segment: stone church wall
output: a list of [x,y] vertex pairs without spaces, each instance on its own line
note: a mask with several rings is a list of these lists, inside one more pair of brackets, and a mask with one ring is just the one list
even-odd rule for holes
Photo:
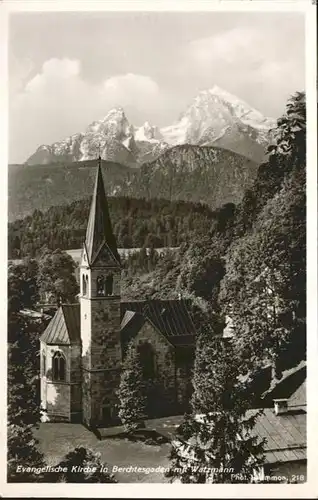
[[112,424],[118,423],[116,405],[117,401],[115,395],[115,390],[119,387],[120,375],[120,370],[106,370],[97,372],[87,371],[83,370],[83,383],[82,388],[83,400],[83,418],[86,425],[90,427],[103,427]]
[[175,412],[176,408],[176,384],[175,361],[175,355],[174,348],[161,333],[158,332],[150,322],[146,321],[136,336],[134,342],[136,346],[145,343],[149,343],[153,350],[155,358],[155,376],[152,382],[153,388],[153,397],[151,403],[150,412],[154,414],[148,416],[159,416],[168,415]]
[[91,366],[95,369],[102,369],[106,367],[109,369],[119,369],[121,362],[120,324],[121,322],[119,301],[110,299],[105,300],[94,300],[91,302],[92,326],[94,329],[94,334],[92,339],[90,348],[91,354]]
[[[71,363],[71,357],[70,346],[59,346],[47,345],[41,342],[41,358],[43,352],[46,352],[46,370],[44,374],[42,370],[41,385],[41,391],[42,405],[47,411],[47,418],[51,421],[70,421],[71,401],[71,387],[70,383]],[[59,351],[63,353],[66,361],[66,377],[65,381],[54,381],[52,378],[52,360],[55,352]],[[41,368],[43,369],[43,362],[41,359]]]
[[72,345],[70,349],[70,375],[71,385],[70,402],[71,400],[70,412],[71,420],[75,420],[77,421],[81,419],[81,410],[82,398],[81,381],[82,377],[81,368],[81,345]]
[[[81,333],[83,340],[86,335],[87,348],[83,355],[82,361],[83,365],[83,381],[82,394],[83,416],[86,425],[91,426],[103,426],[106,422],[106,410],[114,417],[116,416],[115,407],[115,392],[119,385],[119,371],[121,366],[120,319],[120,303],[118,298],[113,298],[101,299],[95,298],[88,301],[88,305],[87,318],[82,321],[88,321],[88,324],[83,323]],[[86,305],[86,299],[82,298],[81,305]],[[104,406],[104,415],[102,410]]]

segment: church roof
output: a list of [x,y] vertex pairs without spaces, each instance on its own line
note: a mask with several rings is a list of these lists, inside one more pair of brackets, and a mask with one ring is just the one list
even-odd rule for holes
[[101,167],[101,158],[99,158],[94,189],[87,228],[85,241],[85,245],[89,263],[91,265],[93,264],[96,257],[103,244],[106,244],[116,260],[120,263],[120,258],[117,249],[116,241],[112,229],[107,200],[104,185]]
[[[145,322],[149,321],[158,332],[166,337],[169,342],[176,347],[194,346],[195,341],[195,328],[190,315],[187,301],[183,300],[146,300],[144,301],[137,301],[121,302],[121,337],[123,344],[127,344],[139,331]],[[63,345],[80,344],[80,304],[63,304],[56,312],[54,316],[42,335],[41,340],[48,344]]]
[[61,345],[68,345],[80,343],[80,309],[79,304],[65,304],[58,308],[53,318],[41,336],[41,341],[42,341],[48,344]]
[[183,300],[147,300],[143,301],[121,302],[122,328],[122,336],[123,340],[130,338],[137,334],[146,319],[162,334],[166,337],[169,342],[175,346],[190,346],[195,344],[195,328],[190,315],[187,301]]

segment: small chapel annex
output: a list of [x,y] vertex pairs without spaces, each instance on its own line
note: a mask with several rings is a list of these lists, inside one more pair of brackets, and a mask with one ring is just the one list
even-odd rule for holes
[[133,341],[140,354],[144,377],[150,388],[147,412],[149,417],[169,415],[183,412],[187,409],[191,390],[191,370],[193,365],[195,338],[195,328],[190,316],[186,300],[150,300],[125,302],[121,300],[121,263],[111,223],[102,175],[101,158],[99,158],[93,195],[80,266],[80,287],[79,302],[75,304],[61,304],[40,338],[41,369],[41,403],[48,421],[81,422],[89,428],[106,427],[118,423],[116,391],[119,385],[122,363],[128,343]]

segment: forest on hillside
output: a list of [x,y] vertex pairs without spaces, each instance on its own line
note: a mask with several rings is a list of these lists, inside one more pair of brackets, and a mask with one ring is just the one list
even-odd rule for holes
[[[245,190],[253,183],[257,172],[258,164],[241,155],[222,148],[209,146],[197,146],[185,144],[168,149],[155,160],[144,164],[139,168],[132,168],[111,162],[102,160],[102,169],[107,196],[117,196],[150,200],[155,198],[208,204],[213,209],[217,209],[224,203],[237,203],[241,200]],[[93,192],[97,161],[92,160],[74,163],[57,163],[42,165],[10,166],[8,173],[8,214],[10,222],[31,214],[36,210],[46,210],[53,206],[66,205],[74,201],[88,197]]]
[[[149,200],[124,197],[109,197],[108,200],[113,229],[119,248],[150,248],[175,247],[191,239],[191,233],[203,234],[209,231],[226,213],[234,209],[234,205],[229,204],[218,210],[212,211],[207,205],[183,202],[172,202],[162,199],[153,199]],[[86,198],[67,205],[52,207],[46,211],[35,210],[32,215],[8,224],[8,251],[9,259],[20,259],[24,257],[36,257],[43,245],[51,250],[60,249],[64,250],[81,248],[85,237],[91,198]]]

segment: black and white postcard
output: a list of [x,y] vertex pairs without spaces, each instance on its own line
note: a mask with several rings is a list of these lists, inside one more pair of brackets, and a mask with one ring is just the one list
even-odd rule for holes
[[310,1],[229,1],[217,2],[24,2],[4,1],[1,6],[3,34],[3,100],[2,168],[3,236],[2,379],[6,381],[2,407],[2,495],[12,497],[220,497],[314,497],[317,457],[317,369],[316,142],[315,5]]

